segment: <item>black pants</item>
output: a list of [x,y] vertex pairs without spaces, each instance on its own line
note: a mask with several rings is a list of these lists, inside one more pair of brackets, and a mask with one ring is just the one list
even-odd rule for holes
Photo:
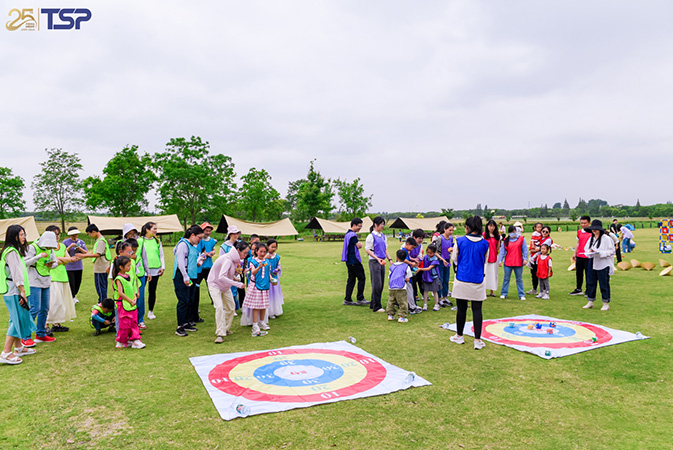
[[364,301],[364,292],[366,277],[362,263],[358,262],[354,264],[346,266],[348,270],[348,278],[346,286],[345,301],[352,301],[352,295],[356,282],[358,286],[356,299],[359,301]]
[[616,257],[618,263],[622,262],[621,249],[621,245],[620,247],[619,243],[615,245],[615,249]]
[[583,284],[586,276],[587,284],[587,288],[589,283],[589,272],[591,269],[591,258],[581,258],[577,257],[575,261],[576,265],[576,289],[582,290]]
[[153,311],[156,301],[156,292],[158,283],[160,276],[152,276],[152,278],[148,284],[149,288],[148,289],[148,310]]
[[[480,339],[481,337],[483,319],[482,310],[482,301],[472,301],[471,306],[472,306],[474,330],[475,339]],[[457,334],[462,336],[466,320],[466,315],[468,307],[468,300],[457,299],[457,314],[456,318],[457,324]]]
[[534,290],[538,289],[539,280],[537,276],[537,271],[538,265],[536,264],[531,264],[531,268],[532,286]]
[[600,285],[600,289],[602,297],[602,301],[606,303],[610,303],[610,295],[611,295],[609,282],[610,278],[609,271],[609,266],[601,270],[591,270],[591,275],[587,281],[587,287],[586,294],[589,301],[596,301],[597,286]]
[[381,298],[385,279],[385,266],[380,264],[377,260],[369,260],[370,278],[372,286],[372,291],[370,304],[370,308],[375,312],[382,308]]
[[72,294],[75,298],[79,291],[81,286],[83,270],[71,270],[67,271],[68,279]]
[[177,317],[177,323],[179,328],[184,326],[193,321],[191,318],[193,313],[191,305],[191,300],[194,294],[194,280],[192,280],[192,286],[186,286],[180,273],[177,273],[175,278],[173,279],[174,283],[174,288],[177,299],[178,300],[176,309]]
[[422,272],[417,272],[412,275],[411,281],[413,292],[414,300],[416,301],[422,297],[424,293],[422,282]]
[[197,314],[198,314],[199,305],[200,301],[200,288],[202,284],[206,287],[206,292],[207,292],[212,304],[213,304],[212,298],[210,298],[210,294],[207,288],[207,279],[210,272],[211,268],[202,268],[200,273],[198,274],[197,279],[195,283],[195,298]]

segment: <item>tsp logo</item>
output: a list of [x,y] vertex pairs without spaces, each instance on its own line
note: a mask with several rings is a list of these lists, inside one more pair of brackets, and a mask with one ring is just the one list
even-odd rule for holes
[[24,9],[11,9],[9,13],[10,20],[6,24],[6,29],[10,31],[22,30],[23,31],[35,31],[41,29],[41,16],[46,16],[46,30],[67,30],[74,29],[79,30],[82,22],[88,22],[92,15],[90,10],[85,8],[65,8],[61,9],[55,8],[47,8],[37,9],[37,14],[33,15],[34,8],[28,8]]

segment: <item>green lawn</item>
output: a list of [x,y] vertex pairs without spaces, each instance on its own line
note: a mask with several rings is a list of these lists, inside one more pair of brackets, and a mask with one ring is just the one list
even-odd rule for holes
[[[338,262],[342,243],[282,242],[278,252],[282,255],[285,315],[271,322],[272,331],[264,338],[251,338],[249,329],[234,325],[235,334],[219,347],[214,344],[214,315],[206,295],[202,291],[202,314],[207,321],[185,339],[174,335],[176,301],[168,275],[161,280],[157,316],[143,336],[146,350],[115,349],[112,335],[93,336],[86,316],[95,299],[91,263],[87,261],[77,318],[68,333],[56,334],[57,342],[38,345],[38,354],[25,357],[21,366],[0,366],[4,388],[0,400],[0,448],[78,448],[307,449],[315,448],[360,449],[426,448],[473,449],[660,449],[673,447],[672,330],[671,324],[673,279],[639,269],[616,273],[612,279],[613,301],[611,311],[583,310],[584,299],[566,295],[574,286],[574,273],[566,271],[571,252],[554,251],[555,276],[551,280],[552,300],[488,300],[484,306],[485,319],[532,313],[585,321],[651,336],[650,340],[626,343],[549,361],[488,342],[483,351],[473,351],[471,337],[463,347],[448,342],[449,333],[438,326],[456,317],[448,308],[415,316],[406,325],[387,321],[385,314],[374,314],[367,308],[342,306],[346,267]],[[222,422],[188,358],[208,354],[270,349],[284,346],[341,340],[355,335],[359,347],[403,369],[415,371],[434,385],[375,397]],[[628,257],[658,263],[657,230],[637,230],[638,249]],[[566,246],[574,244],[574,233],[553,233],[556,242]],[[0,323],[6,324],[7,310],[1,307]],[[526,275],[526,289],[530,288],[530,275]]]

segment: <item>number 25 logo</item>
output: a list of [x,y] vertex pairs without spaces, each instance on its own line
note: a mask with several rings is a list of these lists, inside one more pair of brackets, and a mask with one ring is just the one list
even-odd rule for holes
[[12,9],[9,13],[10,19],[14,13],[16,13],[16,17],[13,21],[11,20],[6,23],[6,28],[10,31],[14,31],[22,27],[27,23],[32,22],[34,27],[36,25],[36,21],[32,14],[33,14],[33,9],[21,9],[23,10],[16,9]]

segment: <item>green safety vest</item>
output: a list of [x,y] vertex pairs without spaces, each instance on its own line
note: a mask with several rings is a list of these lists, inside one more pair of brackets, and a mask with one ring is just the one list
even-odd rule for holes
[[[55,282],[59,282],[66,283],[69,281],[66,268],[64,264],[59,264],[54,268],[50,269],[51,271],[51,281]],[[59,243],[59,248],[53,251],[57,257],[65,257],[66,249],[65,245]]]
[[141,277],[145,276],[145,270],[144,263],[142,257],[142,253],[144,246],[144,239],[138,239],[137,242],[138,242],[139,246],[136,253],[136,258],[137,264],[136,262],[137,274],[136,272],[137,277]]
[[[102,241],[105,243],[105,252],[104,256],[107,261],[111,261],[112,258],[109,246],[106,239],[102,236],[94,242],[94,251],[95,253],[99,242]],[[95,262],[97,258],[95,258],[94,261]]]
[[24,259],[18,252],[16,248],[10,246],[5,249],[2,253],[2,257],[0,259],[0,295],[3,295],[7,293],[9,289],[8,283],[9,279],[7,271],[9,270],[7,264],[6,259],[9,253],[13,251],[19,255],[20,263],[23,268],[24,284],[25,294],[27,298],[30,294],[30,287],[28,281],[29,280],[27,270]]
[[[92,306],[91,310],[92,314],[94,310],[97,310],[102,316],[106,318],[106,320],[110,320],[113,316],[113,312],[107,313],[107,314],[103,312],[102,307],[97,304]],[[91,328],[95,328],[93,324],[93,320],[90,315],[89,321]]]
[[145,248],[148,259],[148,263],[149,269],[161,269],[161,264],[159,246],[160,244],[158,238],[154,237],[155,238],[143,238]]
[[[51,269],[45,265],[52,259],[49,256],[45,258],[41,258],[35,263],[35,267],[38,274],[43,277],[51,276]],[[38,246],[37,241],[31,244],[35,249],[37,255],[44,252],[49,253],[48,251],[43,249]]]
[[[134,278],[130,276],[128,281],[123,277],[119,275],[114,279],[114,286],[115,300],[118,301],[122,298],[117,291],[116,282],[118,279],[121,283],[123,288],[123,293],[129,298],[134,298],[136,291],[136,285],[134,282]],[[137,309],[137,305],[132,305],[126,300],[122,300],[122,307],[127,311],[132,311]]]

